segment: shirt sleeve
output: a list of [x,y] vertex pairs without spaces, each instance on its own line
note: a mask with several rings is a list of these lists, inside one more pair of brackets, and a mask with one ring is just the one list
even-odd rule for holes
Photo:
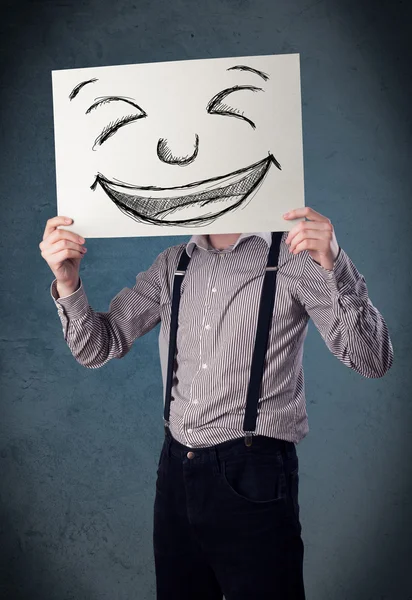
[[382,377],[390,368],[393,362],[393,349],[387,326],[381,314],[369,299],[366,281],[341,247],[332,270],[325,269],[311,257],[308,252],[302,276],[298,281],[297,291],[299,298],[321,335],[330,351],[344,364],[365,377],[372,378]]
[[161,272],[164,262],[162,252],[148,270],[137,275],[135,285],[131,288],[124,288],[111,300],[108,312],[97,312],[92,309],[88,302],[85,290],[81,280],[78,288],[73,294],[59,298],[55,279],[51,285],[51,295],[55,303],[62,325],[65,340],[76,360],[82,365],[88,368],[99,368],[113,358],[121,358],[129,351],[134,341],[155,327],[160,321],[160,283]]

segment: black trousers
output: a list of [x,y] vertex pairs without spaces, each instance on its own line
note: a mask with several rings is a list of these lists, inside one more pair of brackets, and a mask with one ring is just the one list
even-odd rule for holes
[[246,446],[243,437],[208,448],[192,449],[176,442],[167,428],[157,472],[153,538],[157,589],[157,600],[222,600],[223,596],[228,600],[304,600],[303,567],[304,550],[299,519],[298,490],[298,457],[293,443],[261,436],[253,436],[252,446]]

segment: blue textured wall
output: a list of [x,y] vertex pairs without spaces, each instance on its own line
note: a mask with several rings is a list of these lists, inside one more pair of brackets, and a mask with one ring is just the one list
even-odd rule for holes
[[[61,325],[48,292],[52,276],[38,249],[46,219],[56,214],[51,82],[51,69],[182,59],[290,52],[301,52],[306,190],[306,203],[332,219],[340,243],[365,277],[372,300],[387,321],[395,349],[394,366],[383,379],[367,380],[346,368],[331,355],[311,322],[304,359],[311,434],[298,446],[301,465],[301,516],[306,547],[305,570],[308,600],[411,600],[411,559],[411,329],[410,309],[411,287],[410,251],[411,221],[411,47],[408,39],[412,13],[407,2],[314,1],[302,0],[155,0],[2,2],[1,29],[1,160],[0,164],[2,273],[1,290],[0,543],[0,597],[9,600],[142,600],[155,598],[151,535],[156,464],[162,441],[161,382],[156,330],[138,342],[128,356],[97,371],[85,370],[74,361],[62,338]],[[133,285],[136,273],[148,267],[161,250],[182,238],[90,240],[81,271],[91,305],[105,311],[111,298],[124,286]]]

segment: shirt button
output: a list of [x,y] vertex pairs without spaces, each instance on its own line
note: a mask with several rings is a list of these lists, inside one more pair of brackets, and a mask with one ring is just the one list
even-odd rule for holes
[[338,284],[338,288],[341,289],[343,286],[344,285],[343,282],[339,282]]
[[364,308],[362,306],[360,307],[359,308],[359,312],[363,312]]
[[207,364],[202,364],[202,368],[205,369],[207,369]]
[[212,293],[216,293],[217,291],[217,289],[216,288],[212,288]]
[[190,434],[194,431],[192,429],[188,429],[188,433]]
[[193,399],[193,404],[196,404],[196,406],[199,402],[196,398],[194,401]]
[[206,330],[210,330],[211,327],[208,323],[205,327]]

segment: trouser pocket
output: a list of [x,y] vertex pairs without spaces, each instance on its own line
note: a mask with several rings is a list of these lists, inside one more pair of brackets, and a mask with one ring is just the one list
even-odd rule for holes
[[223,481],[228,491],[234,496],[250,503],[271,503],[280,502],[286,499],[287,495],[287,485],[282,456],[280,452],[269,455],[243,452],[231,457],[225,457],[221,462],[221,472]]

